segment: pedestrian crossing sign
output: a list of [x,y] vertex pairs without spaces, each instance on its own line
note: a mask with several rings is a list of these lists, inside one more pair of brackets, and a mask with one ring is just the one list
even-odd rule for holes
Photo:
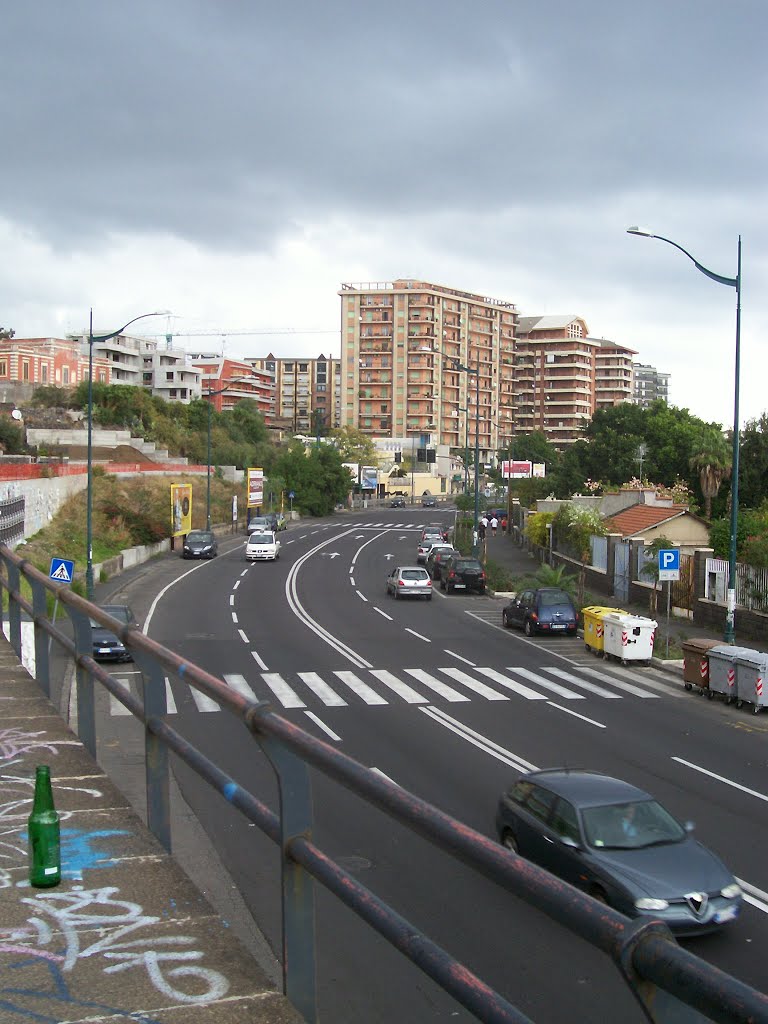
[[52,556],[49,573],[49,578],[57,582],[67,583],[71,583],[74,575],[74,561],[53,557]]

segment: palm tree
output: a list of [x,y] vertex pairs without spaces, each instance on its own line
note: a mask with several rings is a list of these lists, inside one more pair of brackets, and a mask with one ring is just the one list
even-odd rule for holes
[[706,519],[711,520],[712,499],[717,496],[722,482],[730,476],[732,460],[724,438],[714,439],[689,460],[690,467],[699,474],[700,486],[704,500],[704,515]]

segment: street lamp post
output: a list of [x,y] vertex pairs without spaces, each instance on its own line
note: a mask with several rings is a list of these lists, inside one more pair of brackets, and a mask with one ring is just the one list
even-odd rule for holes
[[167,311],[156,311],[138,316],[130,320],[118,330],[104,335],[93,336],[93,312],[91,307],[89,319],[88,386],[87,408],[88,414],[87,447],[86,550],[86,596],[89,601],[93,601],[94,589],[92,529],[93,509],[93,475],[92,442],[93,386],[93,344],[104,342],[121,335],[131,324],[148,317],[167,314]]
[[212,522],[211,511],[211,474],[212,452],[212,397],[223,394],[236,384],[245,382],[258,381],[259,377],[245,376],[231,379],[225,387],[218,390],[207,389],[206,394],[208,401],[207,432],[207,487],[206,510],[206,528],[210,531]]
[[724,636],[725,643],[735,644],[736,568],[737,537],[738,523],[739,457],[740,427],[739,414],[740,369],[741,276],[742,260],[742,238],[738,235],[737,252],[737,271],[735,277],[722,276],[709,270],[701,264],[685,249],[677,243],[669,239],[634,226],[627,229],[630,234],[657,239],[672,245],[692,261],[697,270],[716,282],[735,289],[736,293],[734,412],[732,447],[730,539],[729,550],[729,579],[728,583],[726,621]]

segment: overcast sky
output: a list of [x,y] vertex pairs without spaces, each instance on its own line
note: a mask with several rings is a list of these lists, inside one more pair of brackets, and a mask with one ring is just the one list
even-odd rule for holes
[[414,277],[515,302],[522,315],[579,314],[592,333],[635,348],[639,359],[671,374],[671,401],[710,421],[733,424],[736,290],[709,281],[680,253],[662,242],[628,236],[625,228],[636,223],[677,242],[716,274],[735,277],[738,235],[743,235],[742,423],[768,410],[768,160],[767,3],[763,0],[645,0],[641,5],[605,0],[391,0],[387,4],[248,0],[133,0],[121,4],[82,0],[4,4],[0,164],[0,323],[22,336],[59,336],[84,327],[92,305],[96,330],[112,330],[139,313],[168,308],[175,315],[143,321],[135,333],[214,332],[208,337],[177,337],[175,344],[188,350],[219,350],[228,331],[295,329],[312,334],[227,336],[224,351],[230,356],[338,354],[340,283]]

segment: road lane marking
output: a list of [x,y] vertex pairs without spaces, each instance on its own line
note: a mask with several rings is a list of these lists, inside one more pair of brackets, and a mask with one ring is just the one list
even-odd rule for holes
[[744,901],[764,913],[768,913],[768,894],[740,878],[736,877],[736,881],[742,888]]
[[709,770],[677,756],[671,756],[673,761],[697,771],[747,794],[763,801],[768,802],[768,795],[744,786]]
[[598,679],[626,692],[628,692],[645,699],[658,699],[659,695],[655,693],[648,693],[647,690],[641,688],[617,679],[603,672],[584,666],[579,666],[579,671]]
[[249,645],[250,642],[249,639],[245,633],[242,629],[238,629],[238,632],[242,640],[245,644]]
[[554,707],[587,723],[600,728],[606,728],[605,725],[576,712],[572,709],[561,706],[549,700],[548,705]]
[[448,729],[466,741],[487,753],[491,756],[521,772],[537,771],[537,767],[502,747],[481,734],[449,716],[435,707],[430,706],[417,709],[427,715],[443,727]]
[[387,614],[387,613],[375,606],[373,606],[373,610],[388,620],[393,622],[393,617]]
[[476,667],[476,663],[471,662],[470,660],[448,649],[444,649],[445,653],[463,662],[471,667]]
[[375,767],[371,767],[369,770],[383,778],[392,784],[401,788],[391,777],[387,775],[381,770]]
[[356,590],[356,593],[360,599],[364,601],[366,603],[368,603],[368,599],[362,594],[360,590]]
[[233,623],[236,625],[238,624],[239,620],[236,612],[233,611],[231,614]]
[[239,579],[234,583],[233,588],[233,590],[237,590],[239,586],[241,581]]
[[349,576],[350,582],[353,587],[356,585],[355,582],[354,577],[350,576],[350,578]]
[[304,714],[309,718],[324,732],[332,739],[337,742],[341,742],[341,737],[339,736],[332,730],[317,716],[312,712],[305,709]]
[[223,678],[227,684],[232,689],[248,700],[253,701],[258,701],[259,699],[248,683],[243,675],[239,674],[225,674]]
[[[110,716],[129,716],[133,714],[126,706],[122,704],[116,696],[109,692]],[[128,678],[113,677],[115,681],[125,693],[131,694],[130,684]]]
[[354,673],[350,671],[342,670],[337,670],[333,672],[339,679],[343,683],[351,689],[368,705],[384,705],[388,702]]
[[251,650],[251,654],[254,659],[263,671],[267,671],[268,667],[256,650]]
[[420,704],[429,703],[428,698],[422,696],[406,684],[402,682],[388,670],[378,670],[372,669],[369,673],[391,689],[399,696],[409,704]]
[[441,681],[436,679],[424,670],[420,669],[405,669],[405,672],[410,675],[415,679],[434,691],[450,702],[465,702],[471,699],[467,696],[460,693],[451,687]]
[[229,600],[229,602],[230,606],[234,606],[235,600],[234,595],[230,595]]
[[326,706],[347,706],[347,702],[322,680],[320,676],[314,672],[299,672],[297,674],[308,687],[323,701]]
[[477,668],[476,671],[490,679],[515,692],[529,700],[548,700],[547,696],[531,689],[493,669],[489,668]]
[[579,693],[546,679],[539,674],[523,668],[517,668],[508,666],[506,670],[514,672],[531,682],[553,692],[566,699],[572,700],[577,699],[581,700],[586,699],[583,694]]
[[248,572],[249,571],[250,565],[240,573],[240,576],[241,578],[245,576]]
[[593,683],[583,680],[578,679],[571,674],[561,669],[545,667],[544,670],[559,677],[567,680],[571,683],[607,699],[621,699],[620,695],[609,691]]
[[350,566],[349,571],[348,569],[350,576],[353,572],[354,571],[352,566]]
[[456,681],[461,683],[486,699],[493,701],[505,701],[510,699],[506,694],[502,694],[483,683],[476,680],[460,669],[451,667],[438,669],[443,673]]
[[217,712],[221,709],[218,703],[204,693],[191,686],[189,688],[193,700],[198,710],[203,713],[212,712]]
[[167,710],[169,714],[177,714],[177,708],[173,694],[169,678],[165,676],[166,704]]
[[306,708],[305,704],[279,673],[261,672],[262,678],[267,685],[280,702],[284,708]]
[[425,642],[429,643],[433,642],[430,639],[417,632],[409,627],[405,627],[405,631],[406,631]]

